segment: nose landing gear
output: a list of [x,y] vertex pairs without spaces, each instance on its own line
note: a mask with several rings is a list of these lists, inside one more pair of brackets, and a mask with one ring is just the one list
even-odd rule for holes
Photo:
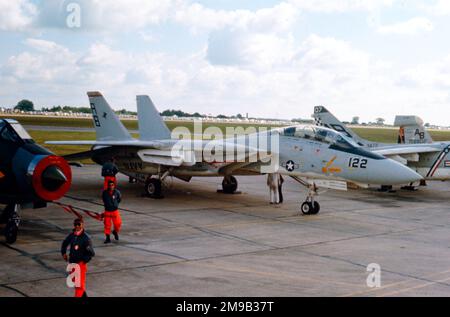
[[301,210],[302,214],[307,215],[315,215],[319,213],[320,209],[320,204],[315,200],[315,196],[319,195],[318,194],[318,188],[314,183],[312,184],[304,180],[299,177],[293,176],[291,176],[292,178],[308,189],[308,191],[307,196],[305,200],[301,205]]
[[301,206],[301,210],[304,215],[315,215],[319,213],[320,209],[320,204],[316,201],[315,200],[315,196],[318,195],[317,190],[318,189],[315,184],[312,184],[308,186],[308,193],[305,201]]

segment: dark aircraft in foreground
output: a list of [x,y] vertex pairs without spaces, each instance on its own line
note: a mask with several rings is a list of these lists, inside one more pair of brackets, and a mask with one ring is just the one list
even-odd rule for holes
[[4,231],[7,243],[11,244],[16,242],[20,220],[19,215],[21,208],[31,208],[35,209],[47,207],[47,203],[60,199],[69,190],[72,176],[70,166],[63,158],[55,155],[46,149],[37,144],[17,121],[9,119],[0,119],[0,204],[7,205],[0,216],[0,223],[6,224]]

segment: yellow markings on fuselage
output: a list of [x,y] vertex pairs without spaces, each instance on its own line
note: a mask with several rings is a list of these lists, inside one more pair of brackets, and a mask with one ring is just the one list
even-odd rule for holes
[[322,172],[325,174],[330,173],[341,173],[342,171],[343,170],[339,167],[332,166],[337,157],[338,156],[334,156],[325,166],[325,167],[322,168]]

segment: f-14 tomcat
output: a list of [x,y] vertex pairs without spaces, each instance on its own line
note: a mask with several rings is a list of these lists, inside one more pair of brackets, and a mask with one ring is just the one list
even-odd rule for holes
[[71,170],[68,164],[62,157],[56,156],[51,152],[35,143],[23,127],[17,121],[9,119],[0,119],[0,204],[6,205],[0,219],[2,223],[6,223],[4,233],[8,244],[16,241],[20,219],[19,212],[21,208],[41,208],[46,207],[47,203],[59,199],[69,190],[71,181]]
[[320,206],[313,198],[319,179],[378,184],[397,184],[419,180],[421,176],[397,162],[365,150],[350,139],[331,129],[311,126],[295,126],[211,140],[198,140],[190,138],[174,138],[148,96],[137,96],[139,139],[132,138],[100,92],[88,92],[96,136],[96,141],[52,141],[47,144],[72,145],[92,145],[91,151],[70,155],[65,158],[71,160],[90,158],[98,164],[102,164],[114,157],[120,172],[145,183],[145,188],[148,194],[154,197],[161,194],[161,183],[168,175],[187,181],[194,177],[223,176],[222,188],[225,193],[233,193],[237,188],[236,175],[258,175],[275,172],[294,177],[303,185],[309,188],[307,199],[302,205],[302,213],[313,214],[319,212]]

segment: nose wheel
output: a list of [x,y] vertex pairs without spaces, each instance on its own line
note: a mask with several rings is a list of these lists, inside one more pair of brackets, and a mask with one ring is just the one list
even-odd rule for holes
[[305,201],[301,206],[301,212],[305,215],[314,215],[319,213],[320,209],[320,205],[319,203],[315,201],[313,202],[309,202]]
[[303,215],[315,215],[319,213],[320,209],[320,205],[315,199],[315,198],[318,194],[318,188],[314,183],[312,184],[304,180],[299,177],[293,176],[291,176],[292,178],[308,189],[308,191],[307,196],[305,200],[301,205],[300,209]]

